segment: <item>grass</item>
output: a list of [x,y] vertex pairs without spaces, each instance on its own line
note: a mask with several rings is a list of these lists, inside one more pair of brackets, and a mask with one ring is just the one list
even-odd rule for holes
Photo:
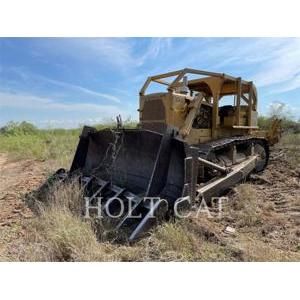
[[188,231],[187,227],[181,222],[174,223],[166,223],[160,226],[155,230],[147,242],[149,250],[151,245],[151,252],[148,253],[149,259],[152,255],[154,259],[159,257],[160,260],[167,261],[190,261],[197,260],[197,241],[195,237],[192,233]]
[[293,168],[295,167],[299,167],[300,165],[300,133],[297,134],[289,133],[288,134],[284,134],[279,143],[278,146],[282,148],[285,148],[286,152],[285,154],[285,158],[290,164]]
[[81,218],[82,198],[82,193],[75,181],[59,185],[54,185],[43,203],[37,203],[39,213],[32,219],[23,223],[27,233],[25,239],[18,246],[14,245],[17,255],[16,260],[27,261],[220,261],[241,260],[242,256],[239,249],[226,244],[220,239],[220,228],[211,220],[193,217],[161,224],[153,229],[150,235],[132,245],[112,243],[109,233],[110,228],[102,228],[96,232],[101,232],[101,236],[96,236],[94,223]]
[[256,262],[267,262],[290,261],[299,261],[300,257],[299,252],[298,254],[294,252],[287,251],[283,249],[279,249],[259,239],[254,235],[249,234],[242,237],[240,241],[240,245],[239,246],[244,255],[245,261]]
[[[43,130],[35,127],[31,124],[25,122],[19,123],[12,123],[12,122],[0,129],[0,143],[1,147],[0,151],[3,152],[9,153],[11,158],[15,160],[24,159],[36,159],[44,161],[48,160],[53,161],[57,167],[69,168],[74,155],[81,131],[81,128],[75,129],[47,129]],[[98,130],[115,126],[113,122],[110,123],[94,125]],[[137,124],[134,122],[126,121],[123,125],[127,128],[134,128]]]
[[140,251],[142,247],[135,247],[110,243],[107,233],[107,228],[97,229],[97,236],[95,231],[96,229],[93,222],[82,218],[82,192],[75,180],[71,182],[63,184],[57,184],[52,187],[43,201],[36,200],[35,205],[36,217],[24,223],[27,234],[23,243],[19,247],[18,255],[20,260],[29,261],[125,261],[138,260],[142,257]]
[[[44,250],[44,257],[51,261],[88,261],[93,260],[94,254],[95,253],[94,248],[98,246],[94,233],[88,223],[84,223],[79,217],[75,217],[69,210],[61,208],[56,208],[52,206],[42,213],[40,217],[31,222],[32,231],[31,241],[40,246],[40,255],[43,248]],[[38,260],[39,260],[39,256],[33,258]]]
[[236,194],[234,198],[232,208],[231,215],[236,218],[238,227],[248,227],[255,226],[259,225],[261,220],[260,215],[261,210],[259,204],[259,200],[255,189],[252,185],[248,184],[240,184],[236,189]]
[[1,152],[9,153],[10,157],[15,160],[22,159],[36,159],[45,161],[46,160],[54,160],[63,167],[69,166],[70,163],[75,151],[79,136],[79,130],[38,130],[39,131],[30,134],[8,135],[0,134]]
[[289,134],[285,134],[283,135],[279,144],[280,145],[286,146],[287,145],[300,146],[300,133],[296,134],[290,133]]
[[260,211],[253,208],[255,202],[259,208],[262,204],[256,202],[251,185],[243,185],[238,189],[237,196],[244,202],[233,204],[232,224],[238,229],[240,235],[239,239],[232,237],[224,238],[222,227],[228,222],[222,223],[203,217],[196,217],[196,212],[186,219],[176,220],[172,222],[166,222],[154,228],[150,234],[133,245],[112,243],[108,232],[109,228],[102,228],[102,236],[96,237],[94,223],[81,217],[82,197],[82,192],[75,181],[53,186],[44,202],[37,205],[39,212],[33,219],[24,220],[19,229],[26,233],[23,239],[18,239],[12,244],[8,254],[2,251],[0,255],[0,260],[5,261],[80,261],[239,261],[298,260],[297,255],[273,247],[269,244],[262,241],[257,242],[257,237],[251,230],[242,235],[242,228],[257,228],[257,221],[262,219]]
[[22,251],[21,260],[30,261],[100,261],[107,260],[106,251],[108,247],[104,244],[99,244],[90,222],[81,218],[82,196],[82,192],[78,185],[74,181],[69,183],[60,185],[54,185],[47,195],[44,202],[35,202],[38,212],[37,216],[26,223],[27,233]]
[[[21,229],[26,232],[25,238],[10,247],[14,250],[9,252],[10,254],[9,260],[26,261],[189,261],[206,260],[202,253],[200,239],[205,243],[206,247],[203,253],[207,252],[208,244],[207,236],[194,229],[197,227],[187,220],[179,220],[176,222],[163,224],[154,228],[151,234],[133,245],[112,243],[109,232],[110,228],[97,229],[98,236],[96,236],[94,223],[88,220],[83,219],[81,214],[82,202],[82,193],[78,185],[75,181],[59,185],[54,185],[43,202],[36,202],[36,207],[39,211],[34,218],[28,220],[24,220]],[[215,244],[215,249],[210,251],[216,252],[219,245]],[[4,252],[1,259],[7,260]],[[214,254],[220,258],[225,256]]]

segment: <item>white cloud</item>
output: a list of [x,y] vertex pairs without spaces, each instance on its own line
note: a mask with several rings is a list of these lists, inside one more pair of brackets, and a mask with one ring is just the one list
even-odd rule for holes
[[[5,108],[12,109],[16,112],[12,120],[19,121],[26,120],[36,124],[41,127],[54,127],[73,128],[83,124],[88,125],[92,125],[96,123],[109,122],[115,119],[117,115],[121,114],[124,120],[130,118],[135,118],[137,114],[136,114],[135,110],[130,110],[130,108],[119,107],[119,105],[102,105],[91,103],[66,103],[57,101],[53,99],[36,96],[31,94],[15,93],[0,91],[0,111]],[[4,125],[8,120],[5,121],[5,116],[4,114],[0,121],[0,126]]]
[[116,103],[120,103],[120,99],[117,97],[113,95],[92,90],[88,88],[73,84],[58,80],[53,79],[40,75],[29,72],[28,71],[18,67],[14,67],[10,69],[16,74],[22,78],[22,80],[29,81],[35,80],[34,81],[38,80],[42,82],[46,82],[51,84],[69,89],[88,95],[106,99],[112,101]]
[[291,80],[284,82],[284,84],[279,86],[279,87],[273,89],[273,93],[281,93],[291,91],[295,89],[300,88],[300,73],[296,75],[295,76],[292,80]]
[[146,49],[143,55],[138,58],[138,64],[141,65],[145,64],[148,60],[156,59],[158,56],[158,55],[163,53],[167,51],[172,45],[172,39],[170,38],[152,38],[149,45]]
[[82,47],[92,51],[94,56],[98,56],[105,57],[107,63],[113,66],[116,66],[120,68],[124,71],[128,71],[132,68],[140,67],[149,61],[157,58],[159,55],[170,47],[172,39],[170,38],[150,38],[148,44],[143,51],[135,51],[141,41],[139,38],[135,41],[127,38],[97,38],[99,39],[85,40],[78,40],[78,42]]
[[173,49],[177,56],[182,55],[182,59],[173,59],[173,66],[178,64],[182,67],[191,66],[195,68],[203,68],[203,66],[212,71],[230,73],[235,76],[243,76],[249,80],[253,80],[258,87],[268,87],[272,93],[289,91],[295,89],[300,88],[300,38],[243,38],[225,39],[185,39],[178,49]]
[[148,40],[142,40],[145,42],[143,51],[136,51],[139,47],[142,39],[120,38],[71,38],[69,39],[60,39],[62,40],[55,39],[39,40],[36,45],[39,50],[41,47],[49,53],[56,55],[59,53],[75,58],[78,60],[92,60],[94,64],[105,63],[111,67],[115,67],[119,69],[119,71],[126,72],[143,65],[149,60],[154,59],[165,50],[171,46],[172,38],[152,38]]
[[29,121],[32,123],[41,128],[63,128],[67,129],[72,128],[78,128],[79,126],[86,125],[92,126],[96,124],[103,123],[110,123],[115,120],[114,118],[110,117],[108,118],[79,118],[65,119],[67,118],[61,119],[45,119],[38,121]]
[[272,54],[267,61],[263,64],[259,66],[259,71],[255,74],[255,78],[259,83],[260,86],[266,86],[276,84],[283,84],[282,91],[292,90],[300,87],[300,80],[296,78],[300,71],[300,39],[296,38],[291,39],[284,39],[280,46],[273,49],[272,48],[267,50],[272,52]]
[[41,79],[45,81],[53,84],[56,85],[72,89],[83,93],[89,95],[107,99],[114,102],[119,103],[120,103],[120,99],[112,95],[98,92],[95,91],[81,86],[68,83],[65,82],[52,79],[42,76],[37,76]]
[[123,67],[123,66],[134,63],[134,60],[132,56],[132,50],[131,43],[127,39],[107,38],[99,38],[95,39],[85,39],[73,40],[76,44],[79,50],[83,50],[87,53],[92,54],[92,58],[96,58],[103,57],[105,62],[113,66]]
[[87,113],[97,113],[108,116],[113,116],[119,114],[119,109],[117,106],[109,105],[102,105],[90,103],[66,103],[60,102],[47,98],[39,97],[34,95],[4,92],[0,92],[0,107],[4,107],[26,109],[35,110],[39,111],[43,110],[50,111],[81,112],[82,114]]

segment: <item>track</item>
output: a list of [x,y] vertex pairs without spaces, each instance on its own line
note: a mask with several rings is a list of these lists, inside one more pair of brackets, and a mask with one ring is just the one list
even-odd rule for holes
[[235,136],[237,137],[224,138],[203,144],[198,145],[197,148],[199,148],[199,155],[204,158],[209,159],[209,156],[214,152],[222,150],[234,145],[249,145],[249,147],[251,143],[255,144],[256,143],[263,144],[266,151],[267,157],[266,163],[265,166],[267,165],[269,158],[269,148],[265,139],[261,138],[257,138],[250,136]]

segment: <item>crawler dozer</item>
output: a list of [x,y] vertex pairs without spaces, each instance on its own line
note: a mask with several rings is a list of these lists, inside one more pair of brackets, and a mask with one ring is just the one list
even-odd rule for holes
[[[216,73],[191,69],[185,69],[149,77],[146,81],[140,91],[139,110],[139,123],[136,129],[123,129],[119,118],[118,126],[114,129],[97,130],[91,127],[84,126],[70,171],[65,173],[68,177],[78,174],[86,196],[90,204],[95,206],[95,199],[101,198],[103,212],[109,207],[109,216],[117,218],[116,229],[125,231],[130,242],[138,238],[160,220],[171,216],[175,208],[185,208],[204,199],[209,203],[212,197],[220,196],[231,187],[247,177],[250,173],[263,171],[268,162],[270,144],[275,140],[276,127],[272,129],[272,134],[259,130],[257,123],[257,92],[254,83],[221,73]],[[60,171],[57,175],[62,177],[64,172]],[[229,99],[233,102],[228,104]]]

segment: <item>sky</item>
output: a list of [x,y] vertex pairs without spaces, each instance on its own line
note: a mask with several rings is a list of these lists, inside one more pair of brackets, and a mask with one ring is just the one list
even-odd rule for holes
[[92,124],[110,121],[120,113],[123,119],[137,120],[138,94],[141,87],[148,76],[188,67],[198,69],[230,74],[254,82],[258,89],[259,113],[267,115],[274,104],[283,103],[287,112],[296,119],[300,119],[300,38],[0,38],[0,127],[11,121],[29,121],[42,128],[57,127],[70,128],[85,124]]

